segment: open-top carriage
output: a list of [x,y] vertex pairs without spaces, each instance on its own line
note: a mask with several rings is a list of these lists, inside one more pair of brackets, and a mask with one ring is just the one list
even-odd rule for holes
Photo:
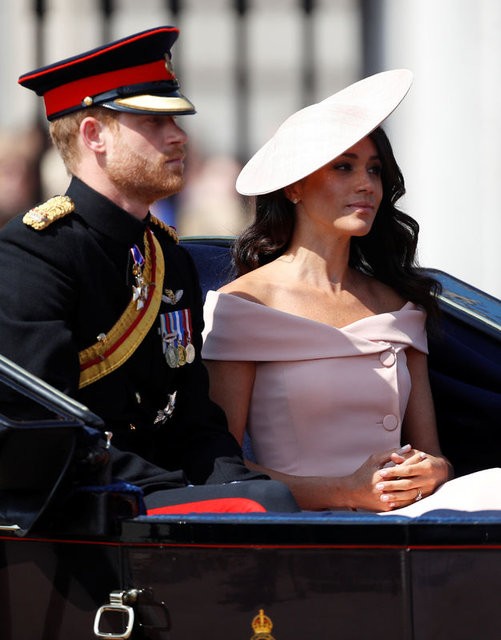
[[[137,515],[135,489],[121,486],[89,487],[79,495],[80,517],[59,521],[52,508],[32,525],[30,517],[52,499],[48,492],[64,469],[54,468],[54,476],[39,482],[39,492],[33,492],[32,477],[40,478],[38,460],[53,456],[59,460],[75,446],[75,434],[103,429],[100,418],[6,360],[0,358],[0,380],[53,412],[54,420],[19,425],[0,412],[1,443],[0,454],[0,637],[4,640],[87,640],[94,637],[188,640],[207,638],[288,640],[308,638],[431,640],[499,639],[501,626],[501,512],[434,511],[415,518],[344,512],[284,514],[205,514],[157,516]],[[501,302],[441,272],[433,273],[443,284],[441,332],[430,341],[430,374],[437,412],[441,445],[459,475],[501,465]],[[204,294],[230,277],[229,238],[192,238],[183,240],[198,266]],[[29,442],[42,426],[45,432],[36,451]]]

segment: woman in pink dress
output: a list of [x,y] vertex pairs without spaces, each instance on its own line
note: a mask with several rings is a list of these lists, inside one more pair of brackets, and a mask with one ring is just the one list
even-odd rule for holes
[[452,468],[440,451],[427,366],[426,320],[433,321],[437,314],[437,282],[417,270],[415,255],[419,225],[394,205],[405,192],[403,178],[380,124],[397,106],[410,88],[412,74],[404,69],[377,74],[291,116],[245,166],[236,182],[239,193],[255,196],[255,220],[236,242],[234,255],[238,278],[206,297],[204,357],[211,377],[211,396],[225,410],[232,432],[241,444],[249,432],[256,460],[248,465],[288,484],[302,509],[359,509],[386,513],[411,505],[432,494],[452,477]]

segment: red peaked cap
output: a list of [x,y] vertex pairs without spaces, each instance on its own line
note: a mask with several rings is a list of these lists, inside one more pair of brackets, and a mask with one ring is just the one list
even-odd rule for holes
[[19,79],[19,84],[34,91],[44,99],[48,121],[73,112],[97,105],[116,110],[142,114],[183,115],[195,113],[194,105],[179,92],[179,85],[170,62],[171,56],[170,50],[179,33],[177,28],[170,26],[162,26],[144,31],[24,74]]

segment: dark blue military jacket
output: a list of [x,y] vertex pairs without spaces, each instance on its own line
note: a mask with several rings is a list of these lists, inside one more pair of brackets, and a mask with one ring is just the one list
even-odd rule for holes
[[[103,418],[108,429],[113,432],[113,445],[123,451],[133,452],[162,469],[177,472],[170,475],[172,486],[185,483],[224,482],[252,476],[242,465],[240,447],[228,431],[223,412],[208,399],[208,376],[201,360],[202,300],[195,267],[189,254],[175,242],[166,229],[152,223],[152,219],[138,220],[74,177],[67,192],[75,205],[75,210],[40,230],[28,226],[19,215],[0,231],[0,353],[84,404]],[[150,226],[161,247],[165,262],[163,289],[175,294],[163,299],[155,322],[133,355],[116,370],[86,387],[79,389],[79,352],[93,344],[113,326],[131,300],[134,282],[131,248],[136,244],[140,255],[144,254],[143,238],[146,226]],[[167,363],[162,332],[170,319],[176,319],[179,315],[191,317],[191,340],[196,354],[193,362],[173,367]],[[119,476],[147,487],[151,479],[151,490],[156,489],[155,469],[133,464],[134,457],[126,456],[117,466]],[[166,408],[175,391],[175,406],[172,415],[162,422],[155,422],[158,412]],[[19,404],[10,410],[21,417],[27,410]],[[0,400],[5,408],[8,399],[3,390]]]

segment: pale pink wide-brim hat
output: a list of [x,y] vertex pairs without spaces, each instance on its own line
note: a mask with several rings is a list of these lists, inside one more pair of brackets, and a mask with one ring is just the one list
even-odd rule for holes
[[307,107],[293,114],[281,125],[270,140],[261,147],[242,169],[236,181],[236,190],[243,195],[257,195],[269,193],[287,186],[309,175],[346,151],[380,125],[396,108],[410,89],[413,77],[412,72],[406,69],[396,69],[375,74],[353,84],[320,102]]

